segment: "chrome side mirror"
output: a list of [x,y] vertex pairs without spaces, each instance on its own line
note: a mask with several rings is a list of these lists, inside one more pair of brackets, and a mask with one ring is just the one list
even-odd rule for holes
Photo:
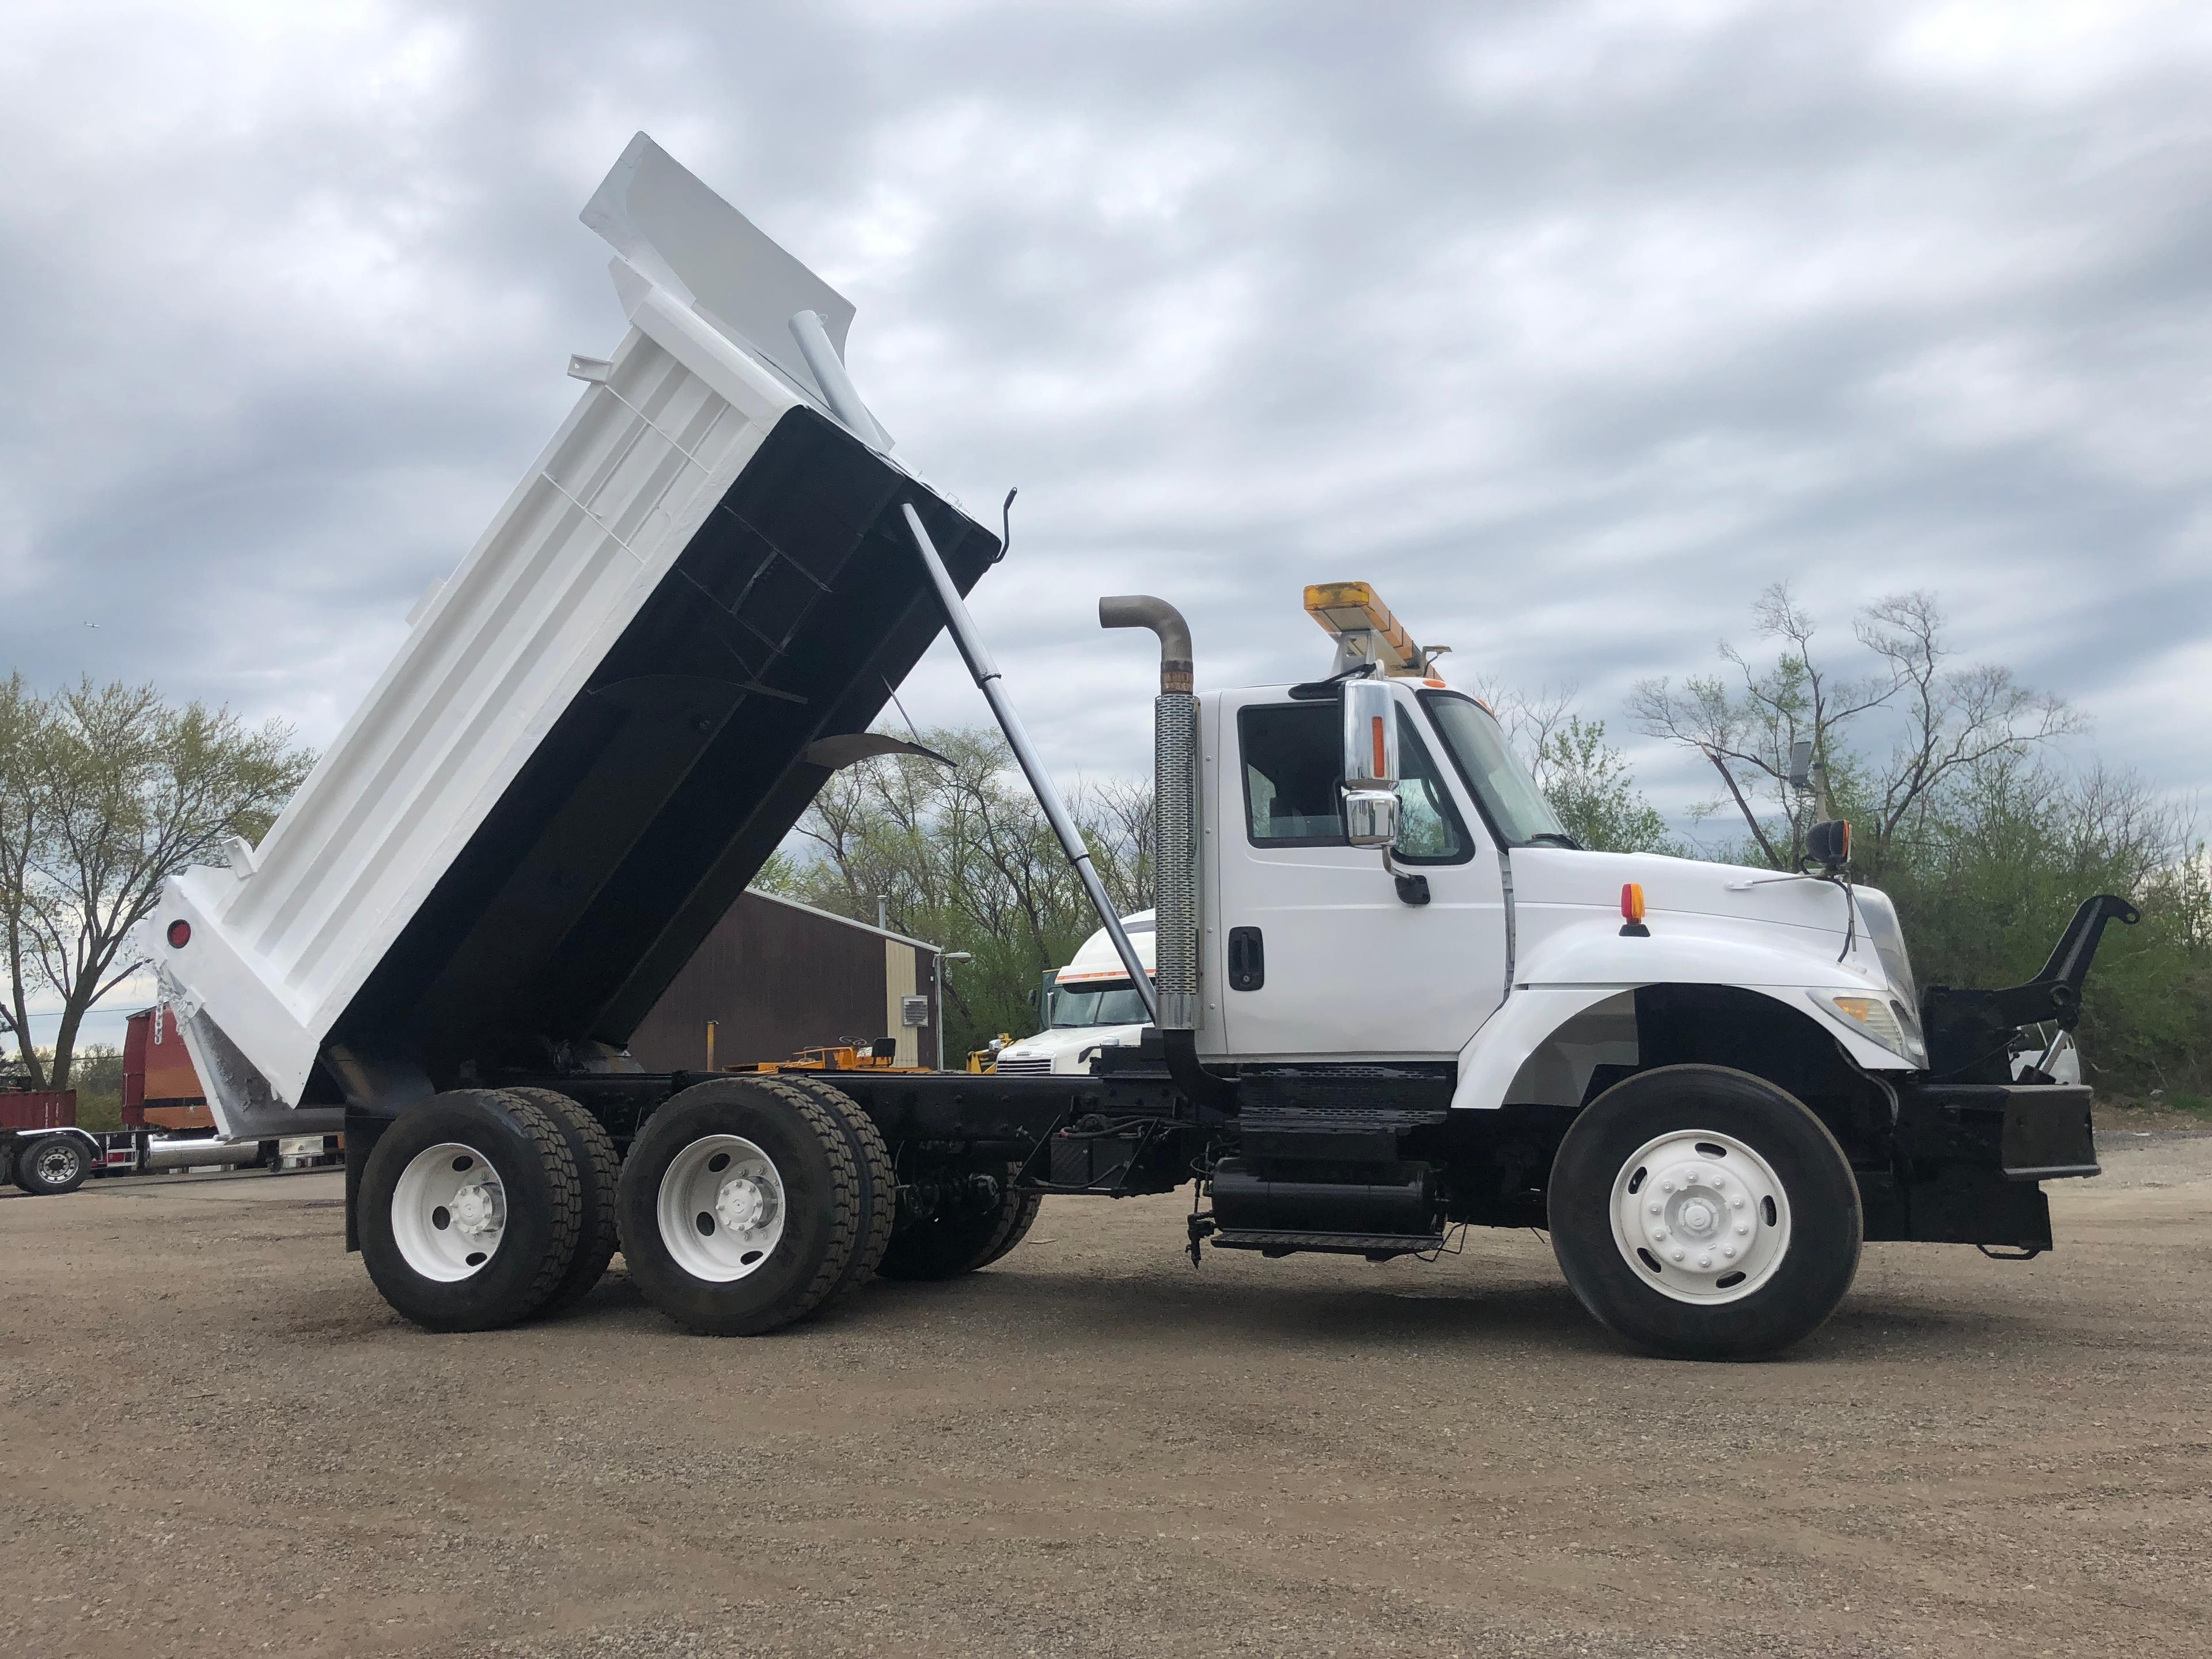
[[1378,678],[1346,681],[1342,687],[1342,780],[1347,792],[1394,790],[1400,778],[1397,712],[1388,684]]
[[1343,799],[1347,844],[1358,848],[1381,848],[1387,852],[1395,841],[1399,833],[1401,805],[1397,793],[1389,789],[1353,788],[1346,791]]

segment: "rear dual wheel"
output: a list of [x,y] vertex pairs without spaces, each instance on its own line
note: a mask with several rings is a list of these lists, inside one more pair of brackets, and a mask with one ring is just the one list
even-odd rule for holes
[[435,1332],[473,1331],[513,1323],[547,1307],[576,1264],[586,1217],[583,1174],[557,1116],[525,1092],[472,1090],[447,1092],[410,1108],[385,1130],[366,1163],[356,1210],[362,1255],[372,1279],[389,1304],[408,1319]]
[[1042,1198],[1022,1193],[1002,1182],[994,1200],[978,1205],[953,1200],[927,1217],[912,1217],[894,1234],[878,1270],[884,1278],[912,1281],[941,1280],[959,1276],[994,1262],[1020,1243],[1034,1223]]
[[759,1334],[805,1317],[848,1285],[855,1258],[874,1249],[878,1167],[872,1148],[855,1155],[855,1143],[866,1139],[841,1093],[835,1102],[790,1079],[763,1077],[714,1079],[677,1094],[648,1119],[622,1170],[617,1204],[623,1251],[633,1280],[658,1308],[689,1330],[717,1336]]

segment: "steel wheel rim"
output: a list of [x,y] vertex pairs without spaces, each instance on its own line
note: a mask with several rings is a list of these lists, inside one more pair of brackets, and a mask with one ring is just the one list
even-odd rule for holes
[[33,1164],[38,1177],[47,1185],[62,1185],[76,1177],[82,1165],[83,1155],[80,1149],[66,1142],[61,1142],[41,1148]]
[[714,1133],[682,1147],[664,1173],[657,1196],[656,1218],[662,1243],[678,1267],[701,1280],[725,1284],[747,1277],[770,1261],[783,1235],[788,1209],[786,1188],[773,1159],[757,1145],[740,1136]]
[[1660,1294],[1695,1305],[1723,1305],[1752,1296],[1771,1280],[1788,1253],[1792,1223],[1788,1193],[1770,1164],[1746,1141],[1719,1131],[1699,1129],[1670,1133],[1649,1141],[1625,1162],[1613,1183],[1610,1209],[1613,1242],[1638,1278]]
[[489,1265],[503,1238],[510,1212],[503,1182],[491,1161],[474,1146],[446,1141],[425,1149],[409,1162],[395,1187],[390,1207],[392,1237],[404,1261],[416,1274],[436,1282],[454,1283],[473,1277]]

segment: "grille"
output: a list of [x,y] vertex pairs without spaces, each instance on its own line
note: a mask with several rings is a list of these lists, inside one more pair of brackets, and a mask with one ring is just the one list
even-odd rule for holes
[[1050,1074],[1052,1060],[1044,1057],[1019,1057],[1012,1059],[1000,1058],[993,1069],[997,1075],[1036,1075]]

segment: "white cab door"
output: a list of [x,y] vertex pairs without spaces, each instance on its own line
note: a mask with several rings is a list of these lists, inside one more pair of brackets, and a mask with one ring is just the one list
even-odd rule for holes
[[1280,691],[1228,692],[1212,698],[1208,723],[1208,1018],[1220,1009],[1219,1036],[1204,1047],[1237,1058],[1453,1058],[1504,999],[1507,966],[1506,917],[1498,853],[1415,698],[1394,684],[1401,724],[1402,825],[1396,856],[1399,871],[1427,878],[1430,902],[1404,902],[1376,850],[1349,848],[1341,842],[1340,703],[1294,701]]

